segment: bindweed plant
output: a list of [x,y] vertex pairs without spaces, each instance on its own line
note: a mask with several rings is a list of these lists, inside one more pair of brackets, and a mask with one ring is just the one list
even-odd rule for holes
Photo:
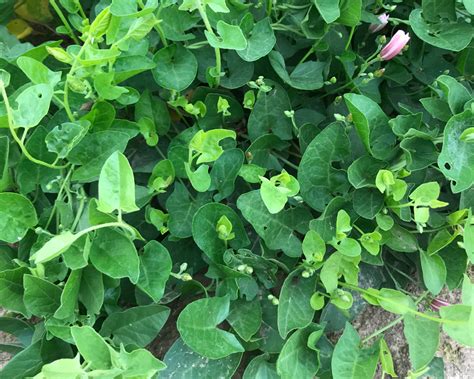
[[[1,372],[1,378],[200,378],[371,379],[378,372],[395,378],[397,367],[383,333],[401,322],[409,350],[410,378],[443,377],[443,358],[434,358],[442,331],[459,344],[474,347],[474,285],[467,274],[474,259],[474,109],[471,84],[474,73],[474,3],[469,0],[288,0],[98,0],[27,0],[20,4],[7,0],[0,3],[0,127],[0,306],[9,313],[0,318],[0,329],[17,337],[14,343],[0,345],[0,349],[14,355]],[[351,323],[367,306],[379,307],[397,316],[363,340]],[[460,304],[449,304],[436,296],[459,288],[463,292]]]

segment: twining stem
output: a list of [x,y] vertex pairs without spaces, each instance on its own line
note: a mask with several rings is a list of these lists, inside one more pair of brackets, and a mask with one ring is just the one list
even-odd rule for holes
[[354,25],[351,29],[348,40],[345,47],[345,51],[347,51],[349,48],[351,44],[352,39],[355,31],[355,27]]
[[7,114],[8,124],[10,132],[16,142],[19,146],[23,154],[31,161],[37,164],[47,167],[55,169],[67,168],[70,164],[62,165],[57,165],[49,163],[33,157],[29,152],[26,147],[24,143],[17,134],[13,124],[13,117],[12,112],[9,101],[6,91],[4,83],[0,80],[0,90],[5,106]]
[[[76,35],[74,31],[56,2],[56,0],[50,0],[50,3],[53,8],[63,24],[66,28],[68,31],[70,36],[74,41],[76,44],[80,44],[79,40]],[[83,17],[85,18],[85,14]],[[81,9],[82,11],[82,6]]]
[[[406,313],[410,313],[417,316],[436,322],[440,323],[455,324],[460,324],[464,321],[451,320],[438,317],[434,317],[424,313],[418,311],[408,307],[403,306],[402,309]],[[401,303],[394,301],[389,298],[384,297],[368,291],[359,287],[343,282],[338,283],[343,287],[348,288],[367,295],[384,301],[384,302],[393,304],[395,306]]]
[[[214,32],[207,16],[205,9],[201,1],[202,0],[200,0],[196,2],[198,11],[203,21],[207,31],[212,35],[217,38],[217,37]],[[216,64],[215,68],[217,75],[215,79],[216,80],[215,84],[217,88],[218,87],[220,83],[221,69],[222,69],[221,56],[220,49],[216,47],[215,49],[214,47],[215,52],[215,56]]]
[[71,229],[73,232],[76,228],[79,222],[83,212],[85,205],[86,197],[85,192],[83,188],[81,188],[80,191],[81,192],[80,194],[81,196],[79,205],[75,218],[71,227]]
[[80,49],[76,57],[75,58],[70,70],[66,77],[64,88],[64,107],[69,119],[73,122],[75,121],[75,117],[71,110],[69,103],[69,78],[74,74],[78,67],[78,61],[84,52],[88,44],[92,41],[92,37],[89,35]]
[[[66,184],[68,183],[72,173],[73,173],[74,166],[72,166],[70,170],[68,172],[62,183],[57,195],[57,200],[61,200],[62,194],[66,188]],[[57,207],[57,201],[55,201],[54,205],[46,224],[45,229],[48,229],[49,226],[56,211]]]
[[92,226],[81,231],[76,234],[77,238],[79,238],[93,231],[104,228],[114,227],[118,227],[129,230],[134,236],[136,234],[134,228],[127,224],[123,222],[108,222],[110,223],[106,223]]
[[[388,324],[372,333],[362,341],[363,344],[367,343],[369,340],[376,337],[382,333],[396,325],[403,320],[404,316],[400,316]],[[415,304],[418,304],[428,293],[429,292],[424,292],[415,302]]]

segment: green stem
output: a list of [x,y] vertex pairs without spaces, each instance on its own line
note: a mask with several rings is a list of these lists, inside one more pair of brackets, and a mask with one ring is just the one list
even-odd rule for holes
[[82,187],[81,189],[81,198],[80,202],[75,218],[71,227],[72,232],[73,231],[76,229],[81,217],[85,206],[85,202],[86,198],[84,189]]
[[[199,0],[195,3],[197,3],[198,11],[203,21],[207,31],[212,35],[217,38],[217,37],[214,32],[207,16],[205,8],[202,3],[201,0]],[[215,48],[214,47],[216,64],[215,69],[217,73],[217,77],[215,78],[216,82],[216,87],[218,87],[220,83],[220,78],[222,66],[220,49],[219,48]]]
[[67,168],[70,164],[62,165],[57,165],[48,163],[41,160],[33,157],[29,152],[23,142],[18,136],[15,130],[13,123],[13,117],[10,105],[4,84],[4,83],[0,81],[0,90],[5,106],[7,114],[8,124],[10,132],[16,142],[19,146],[23,154],[31,161],[37,164],[47,167],[55,169]]
[[50,0],[50,3],[53,8],[63,24],[66,28],[68,31],[70,36],[74,41],[76,44],[80,44],[79,40],[76,35],[74,31],[56,2],[56,0]]
[[273,0],[267,0],[266,9],[266,13],[268,17],[270,17],[272,12],[273,2]]
[[72,112],[69,103],[69,77],[73,75],[77,69],[78,64],[78,60],[82,55],[84,53],[85,49],[92,39],[93,38],[89,35],[80,49],[77,55],[74,59],[74,61],[69,72],[66,77],[64,88],[64,102],[65,110],[67,114],[70,121],[74,122],[75,120],[74,114]]
[[283,162],[289,166],[296,170],[298,170],[298,166],[295,164],[291,162],[285,158],[274,152],[273,155],[277,157],[277,159],[281,160]]
[[[367,343],[369,340],[376,337],[387,330],[391,328],[403,320],[404,316],[400,316],[388,324],[381,328],[377,330],[362,341],[363,344]],[[429,292],[425,292],[414,302],[417,304],[422,301],[427,294]]]
[[[463,322],[461,321],[446,319],[438,317],[434,317],[403,305],[402,310],[406,313],[410,313],[417,316],[436,322],[440,323],[455,324],[462,324]],[[344,282],[338,282],[343,287],[348,288],[367,295],[384,301],[384,302],[393,304],[395,306],[400,304],[400,303],[376,294],[372,293],[361,288]]]
[[56,212],[57,206],[57,200],[61,200],[62,194],[63,193],[71,175],[74,167],[72,166],[71,168],[66,175],[66,176],[63,181],[59,190],[50,215],[45,226],[45,229],[48,229],[53,217]]
[[113,227],[118,227],[129,230],[134,236],[135,234],[135,230],[129,225],[123,222],[108,222],[110,223],[106,223],[92,226],[83,230],[75,235],[79,238],[89,233],[99,229]]
[[362,341],[363,344],[367,343],[371,339],[376,337],[387,330],[391,328],[397,324],[401,321],[402,321],[404,317],[402,316],[400,316],[388,324],[381,328],[377,330],[373,333],[367,337]]
[[355,27],[354,25],[351,29],[348,40],[345,47],[345,51],[347,51],[349,48],[351,44],[352,39],[355,31]]

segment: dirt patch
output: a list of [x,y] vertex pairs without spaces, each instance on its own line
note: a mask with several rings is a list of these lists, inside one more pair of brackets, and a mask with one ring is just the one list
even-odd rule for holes
[[[461,346],[443,333],[441,333],[439,349],[436,356],[443,358],[445,369],[445,379],[469,379],[473,378],[474,368],[474,349]],[[400,322],[385,332],[384,337],[391,351],[394,362],[395,370],[399,378],[405,378],[410,368],[408,346],[403,333],[403,322]],[[358,331],[362,339],[366,338],[376,331],[382,328],[398,317],[378,307],[369,305],[354,321],[353,324]],[[444,290],[438,297],[452,304],[460,303],[461,299],[461,294],[459,289],[451,292]],[[377,373],[376,378],[380,378],[381,374]]]
[[[6,333],[0,331],[0,344],[9,344],[14,343],[16,342],[16,338],[10,334]],[[0,370],[8,363],[11,358],[11,354],[4,352],[0,352]],[[0,308],[0,317],[5,315],[5,310]]]

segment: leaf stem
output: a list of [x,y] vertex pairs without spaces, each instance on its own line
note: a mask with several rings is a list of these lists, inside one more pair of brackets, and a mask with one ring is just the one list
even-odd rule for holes
[[355,27],[354,25],[351,29],[348,39],[348,40],[345,46],[345,51],[347,51],[351,45],[351,42],[355,31]]
[[50,0],[50,3],[53,8],[63,24],[66,28],[68,31],[70,36],[74,41],[76,44],[80,44],[79,40],[75,34],[75,33],[71,26],[64,15],[59,6],[57,5],[56,0]]
[[[201,0],[196,1],[198,11],[203,21],[207,31],[212,35],[217,38],[217,37],[214,32],[207,16],[205,8],[202,3]],[[217,73],[217,77],[215,77],[215,86],[218,87],[220,83],[221,70],[222,68],[220,48],[214,48],[215,54],[215,58],[216,64],[215,69]]]
[[8,124],[10,132],[16,142],[19,146],[22,152],[28,159],[34,163],[47,167],[55,169],[67,168],[70,164],[62,165],[57,165],[49,163],[33,157],[29,152],[23,142],[18,136],[15,130],[13,123],[13,117],[12,112],[9,101],[6,91],[4,83],[0,80],[0,90],[5,106],[7,114]]

